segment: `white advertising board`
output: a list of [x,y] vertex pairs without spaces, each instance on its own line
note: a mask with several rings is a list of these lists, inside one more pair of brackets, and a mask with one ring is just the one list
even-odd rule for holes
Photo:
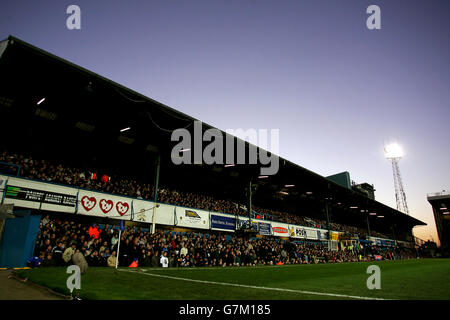
[[0,176],[0,188],[5,192],[2,192],[3,202],[5,204],[14,204],[14,206],[32,209],[38,209],[62,212],[75,213],[78,190],[76,188],[61,186],[55,184],[14,177]]
[[272,234],[275,236],[285,237],[289,237],[289,225],[284,223],[272,222],[271,223]]
[[83,190],[80,190],[78,197],[79,202],[78,209],[78,214],[88,215],[127,220],[131,220],[132,199],[108,194]]
[[175,217],[175,210],[176,206],[172,205],[163,204],[159,204],[159,206],[156,210],[155,222],[156,224],[169,225],[174,225]]
[[205,229],[210,229],[210,224],[209,211],[207,211],[196,209],[181,207],[176,207],[175,226],[187,227]]
[[152,223],[153,221],[153,215],[155,210],[157,209],[154,202],[150,201],[142,200],[138,200],[134,199],[132,204],[133,209],[132,220],[137,222]]

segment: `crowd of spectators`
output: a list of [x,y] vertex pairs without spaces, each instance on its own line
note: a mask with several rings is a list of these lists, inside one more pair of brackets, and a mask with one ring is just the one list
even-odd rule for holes
[[[53,164],[48,161],[35,159],[30,156],[26,156],[19,154],[5,152],[0,153],[0,162],[8,163],[20,166],[20,176],[28,178],[69,185],[80,187],[89,190],[93,190],[133,197],[140,199],[152,200],[154,197],[154,185],[143,182],[139,182],[133,179],[124,179],[120,177],[111,176],[104,174],[99,174],[93,170],[92,171],[66,167],[59,164]],[[158,201],[160,202],[182,206],[227,213],[232,214],[245,214],[236,203],[227,200],[217,199],[204,195],[200,195],[162,187],[158,189]],[[15,174],[17,169],[12,166],[7,173]]]
[[[151,184],[121,177],[109,176],[105,174],[98,174],[94,170],[90,171],[54,164],[48,161],[35,159],[31,157],[4,151],[0,155],[0,162],[9,163],[20,167],[20,176],[28,178],[75,186],[90,190],[94,190],[149,200],[154,200],[154,186]],[[232,201],[224,199],[218,199],[205,195],[200,195],[164,187],[159,188],[157,197],[159,202],[181,206],[226,213],[237,215],[247,215],[245,208]],[[300,225],[308,227],[326,228],[326,222],[302,216],[254,206],[255,216],[261,215],[265,220],[269,220]],[[346,232],[352,234],[367,235],[366,230],[336,223],[331,223],[332,230]],[[2,166],[2,171],[14,175],[17,171],[17,167]],[[372,231],[372,235],[387,238],[382,234]]]
[[[159,267],[162,256],[168,257],[168,267],[245,266],[287,264],[337,263],[374,260],[376,255],[382,255],[384,259],[395,259],[409,257],[394,250],[381,250],[372,247],[355,244],[348,246],[340,244],[338,251],[329,250],[327,246],[320,242],[292,242],[269,238],[260,238],[246,239],[236,235],[185,233],[179,233],[161,230],[151,234],[148,229],[134,226],[125,228],[121,235],[118,266],[129,266],[133,264],[146,267]],[[115,267],[117,262],[117,253],[119,241],[119,231],[111,225],[98,225],[66,219],[64,215],[46,216],[42,217],[39,233],[36,240],[34,255],[40,262],[40,266],[62,266],[72,264],[71,259],[76,252],[80,252],[85,258],[89,266],[103,266]]]

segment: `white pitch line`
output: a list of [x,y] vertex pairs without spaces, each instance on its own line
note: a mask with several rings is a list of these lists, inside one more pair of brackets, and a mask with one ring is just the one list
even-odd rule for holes
[[347,295],[342,294],[326,293],[299,290],[280,288],[266,287],[246,285],[219,282],[202,280],[191,279],[171,276],[148,273],[141,272],[128,270],[118,269],[118,271],[124,272],[135,273],[150,276],[170,279],[200,283],[209,284],[222,285],[227,286],[242,287],[254,289],[270,290],[275,291],[280,291],[297,293],[314,295],[331,296],[336,297],[357,299],[364,300],[385,300],[387,299],[379,298],[368,297]]

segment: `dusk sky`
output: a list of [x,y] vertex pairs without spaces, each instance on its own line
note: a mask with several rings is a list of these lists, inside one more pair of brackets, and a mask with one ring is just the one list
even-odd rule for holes
[[[405,155],[400,164],[410,214],[429,225],[413,229],[418,238],[438,240],[431,206],[427,201],[426,194],[450,189],[450,136],[448,125],[450,118],[450,1],[299,0],[293,1],[277,0],[212,0],[68,1],[19,0],[0,2],[0,39],[12,35],[221,129],[280,129],[280,155],[308,169],[325,176],[349,170],[352,181],[374,183],[376,200],[395,208],[392,167],[383,154],[384,143],[394,140],[403,146]],[[70,30],[66,27],[67,7],[73,3],[81,8],[81,30]],[[367,7],[374,4],[381,8],[381,30],[370,30],[366,27]]]

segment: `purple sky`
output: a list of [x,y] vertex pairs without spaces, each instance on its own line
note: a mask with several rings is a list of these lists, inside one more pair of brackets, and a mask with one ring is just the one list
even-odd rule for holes
[[[450,189],[450,157],[448,124],[450,117],[450,1],[431,1],[300,0],[292,1],[260,0],[122,1],[18,1],[0,4],[0,38],[4,39],[10,34],[126,86],[221,129],[233,128],[280,129],[280,155],[324,176],[348,170],[354,181],[375,184],[377,201],[396,207],[391,166],[383,155],[383,144],[395,138],[404,147],[405,155],[400,165],[411,215],[430,225],[415,229],[415,234],[423,239],[437,238],[432,210],[426,199],[427,193]],[[381,30],[367,30],[366,25],[366,7],[375,3],[381,7]],[[81,7],[81,30],[67,30],[66,25],[66,9],[71,3]]]

